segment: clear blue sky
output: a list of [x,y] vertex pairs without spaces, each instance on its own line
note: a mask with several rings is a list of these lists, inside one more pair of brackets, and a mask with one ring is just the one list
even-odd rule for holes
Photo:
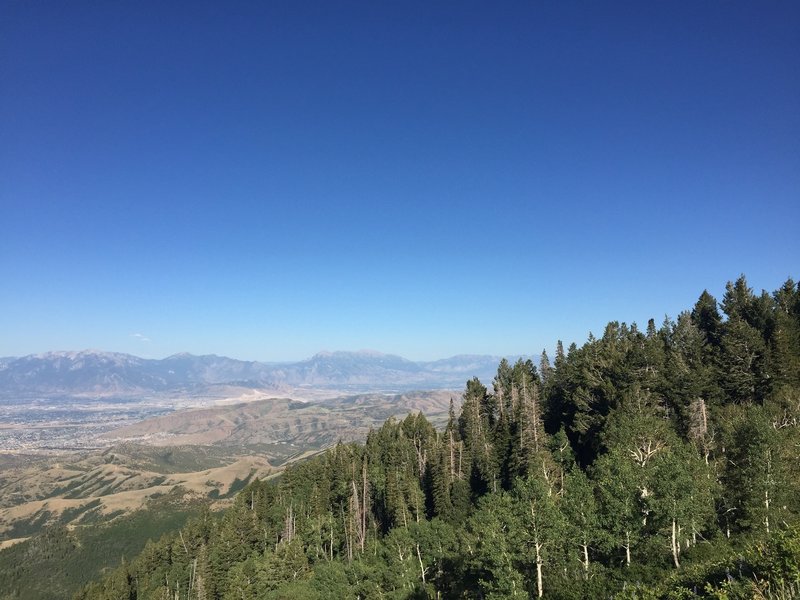
[[536,354],[559,338],[580,343],[611,319],[644,322],[691,307],[704,287],[720,298],[726,281],[744,272],[757,292],[800,274],[800,2],[316,2],[57,2],[6,0],[0,4],[0,356],[64,349],[98,348],[160,358],[180,350],[262,360],[298,360],[321,350],[372,348],[421,360],[461,353]]

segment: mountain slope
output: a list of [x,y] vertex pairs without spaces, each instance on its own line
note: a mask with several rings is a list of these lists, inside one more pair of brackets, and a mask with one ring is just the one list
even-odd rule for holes
[[423,411],[434,424],[441,424],[446,421],[451,398],[458,407],[461,400],[458,394],[446,391],[414,392],[393,395],[367,394],[337,398],[323,403],[307,403],[284,399],[259,400],[241,404],[180,411],[142,421],[105,434],[104,438],[115,443],[131,442],[160,445],[213,444],[225,446],[250,446],[258,444],[289,444],[302,448],[320,448],[342,441],[363,440],[371,428],[379,426],[389,417],[403,417],[410,412]]

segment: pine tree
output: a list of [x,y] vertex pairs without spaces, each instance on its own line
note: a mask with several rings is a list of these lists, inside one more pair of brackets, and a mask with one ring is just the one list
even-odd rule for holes
[[720,361],[721,373],[721,386],[729,400],[738,403],[762,403],[768,393],[769,379],[766,367],[766,346],[759,332],[735,315],[725,326],[725,334],[722,340]]
[[464,446],[468,460],[465,472],[469,473],[470,485],[475,496],[483,495],[487,490],[496,490],[499,477],[495,462],[495,455],[490,436],[493,423],[491,412],[492,405],[486,389],[476,377],[467,382],[459,423],[460,435],[464,442]]
[[702,334],[711,352],[716,348],[718,348],[722,337],[722,319],[718,309],[718,305],[716,299],[704,289],[695,305],[691,313],[692,322],[695,324]]
[[774,381],[773,388],[785,397],[800,388],[800,293],[793,280],[789,279],[773,294],[774,302],[774,327],[770,341],[769,354],[770,373]]
[[441,444],[436,453],[436,460],[430,466],[428,470],[430,479],[430,491],[432,508],[431,512],[431,516],[437,516],[446,521],[452,522],[453,510],[450,491],[453,479],[453,474],[451,471],[451,464],[450,451],[447,444]]

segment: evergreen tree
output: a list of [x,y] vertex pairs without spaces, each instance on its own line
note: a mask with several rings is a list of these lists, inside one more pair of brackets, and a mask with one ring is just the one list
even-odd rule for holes
[[492,412],[493,404],[490,400],[486,389],[476,377],[467,382],[459,423],[460,436],[463,441],[466,454],[470,484],[474,496],[479,496],[490,490],[496,490],[498,486],[498,472],[495,460],[495,453],[490,435],[494,419]]
[[718,309],[718,305],[716,299],[704,289],[695,305],[691,313],[691,317],[692,321],[697,327],[702,334],[710,352],[719,347],[722,335],[722,319]]
[[725,334],[722,341],[720,362],[721,368],[721,385],[729,401],[740,403],[763,403],[769,392],[769,378],[766,366],[766,346],[759,332],[740,318],[735,316],[725,324]]
[[773,380],[773,389],[779,392],[784,399],[791,394],[793,390],[800,389],[800,293],[793,280],[789,279],[773,294],[774,302],[774,327],[770,341],[769,354],[770,373]]

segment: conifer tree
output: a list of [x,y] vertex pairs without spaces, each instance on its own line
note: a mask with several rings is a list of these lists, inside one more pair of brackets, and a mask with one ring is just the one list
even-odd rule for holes
[[495,460],[495,454],[490,435],[494,418],[491,414],[492,407],[486,388],[480,382],[478,378],[474,378],[467,383],[459,424],[460,433],[468,459],[470,486],[474,495],[479,496],[487,491],[497,489],[498,475]]
[[737,403],[763,403],[769,391],[769,379],[766,367],[766,346],[759,332],[738,316],[734,316],[725,325],[725,334],[722,340],[720,361],[721,371],[721,385],[729,401]]
[[698,299],[691,313],[692,322],[696,325],[704,337],[705,342],[708,344],[709,352],[713,353],[715,349],[719,347],[722,335],[722,319],[718,309],[718,305],[716,299],[705,289]]

